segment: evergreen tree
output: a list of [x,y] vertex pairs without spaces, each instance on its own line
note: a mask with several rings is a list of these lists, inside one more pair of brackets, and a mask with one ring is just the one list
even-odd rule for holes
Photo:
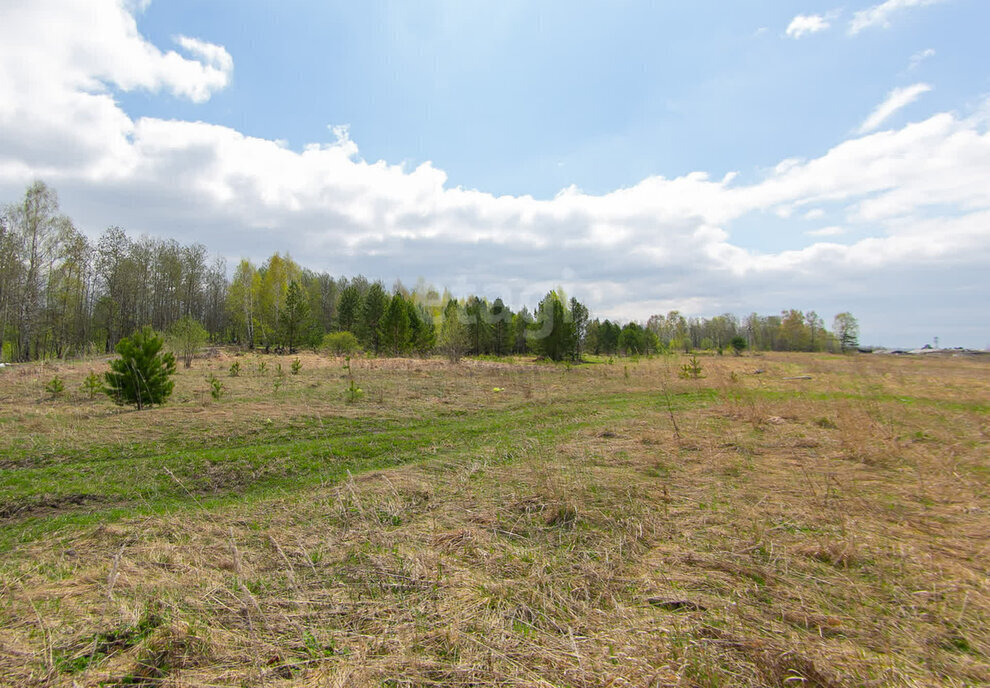
[[364,300],[361,316],[361,325],[359,329],[359,335],[365,348],[373,351],[377,354],[381,351],[378,328],[379,323],[389,304],[389,298],[380,282],[375,282],[369,289]]
[[617,342],[618,349],[629,355],[643,354],[647,352],[647,346],[644,328],[637,323],[631,322],[621,328]]
[[512,351],[516,354],[525,354],[529,352],[529,344],[527,336],[530,326],[532,325],[533,319],[527,308],[523,306],[523,309],[512,317]]
[[410,337],[410,324],[407,303],[400,292],[396,292],[389,303],[388,307],[380,320],[378,327],[378,333],[379,343],[383,351],[396,355],[404,354],[408,349]]
[[361,293],[356,285],[350,284],[341,291],[339,302],[337,308],[337,320],[336,325],[338,330],[345,331],[354,332],[357,327],[361,311],[362,303]]
[[511,310],[506,307],[501,298],[496,298],[489,312],[491,325],[491,344],[492,352],[499,357],[511,353],[512,347],[512,322],[513,316]]
[[544,297],[539,306],[535,323],[529,329],[529,340],[532,347],[536,352],[554,361],[560,361],[567,357],[572,356],[575,349],[574,342],[574,330],[570,315],[561,298],[556,291],[551,291]]
[[436,336],[432,316],[428,313],[422,311],[412,300],[406,300],[406,306],[410,327],[409,344],[417,353],[426,354],[434,348],[436,341]]
[[601,352],[607,354],[616,354],[619,347],[619,337],[621,329],[617,323],[613,323],[607,319],[601,323],[599,334],[599,339]]
[[859,325],[855,317],[850,312],[843,312],[835,316],[833,323],[833,332],[843,352],[853,350],[858,347]]
[[437,348],[452,362],[457,363],[470,346],[469,334],[464,322],[468,318],[456,300],[450,299],[445,307],[443,318],[437,338]]
[[120,357],[110,362],[111,370],[105,373],[105,392],[118,404],[131,403],[136,405],[139,411],[149,404],[164,404],[172,391],[175,383],[170,378],[175,372],[175,357],[169,352],[162,353],[163,340],[147,325],[130,337],[121,339],[115,348]]
[[467,327],[472,354],[478,355],[489,353],[491,337],[491,328],[487,302],[473,295],[468,300],[464,310],[468,318]]
[[279,325],[280,339],[287,346],[289,353],[293,353],[296,347],[306,336],[310,334],[308,329],[310,313],[308,298],[297,281],[292,281],[289,285],[283,306],[279,315]]

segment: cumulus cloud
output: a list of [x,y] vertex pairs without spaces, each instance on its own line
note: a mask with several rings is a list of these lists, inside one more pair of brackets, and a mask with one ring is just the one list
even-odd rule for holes
[[863,10],[855,12],[849,24],[849,34],[854,35],[865,29],[873,27],[889,28],[891,16],[907,9],[937,4],[947,1],[945,0],[886,0],[886,1]]
[[[422,275],[458,293],[500,294],[514,306],[533,305],[545,290],[559,285],[584,299],[599,315],[644,318],[659,309],[678,307],[687,312],[764,311],[793,306],[844,310],[868,288],[873,297],[898,291],[890,276],[923,265],[944,279],[931,287],[939,290],[986,266],[990,251],[990,200],[984,180],[990,176],[990,140],[986,117],[940,113],[901,128],[849,139],[813,158],[784,160],[756,180],[741,184],[732,173],[716,179],[701,171],[674,177],[651,176],[630,187],[595,196],[569,186],[550,199],[498,195],[449,185],[446,173],[429,162],[416,167],[365,160],[345,126],[332,127],[330,139],[294,152],[279,141],[247,136],[231,128],[200,122],[128,117],[113,100],[112,89],[145,88],[197,100],[216,92],[234,65],[226,49],[182,36],[176,40],[188,57],[162,52],[138,33],[126,5],[103,0],[90,12],[70,13],[65,22],[83,22],[80,31],[58,26],[48,35],[31,30],[55,2],[48,0],[10,10],[0,31],[0,193],[14,199],[32,178],[43,178],[59,190],[66,210],[93,235],[109,224],[202,243],[229,256],[262,259],[275,250],[287,250],[312,268],[410,280]],[[848,244],[815,241],[794,250],[760,251],[747,243],[740,228],[768,216],[819,219],[821,206],[844,218],[842,227],[864,238]],[[120,55],[138,56],[142,65],[118,66]],[[47,79],[23,77],[24,70],[46,69]],[[835,236],[835,228],[823,228],[814,237]],[[874,309],[878,318],[890,312],[882,303]]]
[[798,39],[806,35],[815,33],[826,30],[830,27],[830,23],[823,15],[796,15],[786,29],[785,34],[791,38]]
[[904,107],[912,103],[925,93],[931,90],[931,86],[923,82],[906,87],[893,89],[882,103],[876,107],[872,113],[866,118],[858,130],[860,134],[867,133],[875,130],[893,114]]

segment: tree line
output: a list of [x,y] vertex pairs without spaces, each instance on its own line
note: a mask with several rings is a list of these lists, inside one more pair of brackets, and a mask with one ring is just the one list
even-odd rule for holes
[[112,352],[120,340],[146,325],[160,331],[199,329],[210,342],[278,352],[324,346],[327,335],[350,334],[354,346],[379,355],[444,353],[455,360],[464,355],[538,354],[554,360],[579,359],[584,354],[647,354],[664,350],[725,349],[740,335],[750,349],[808,351],[839,350],[855,346],[859,327],[848,312],[837,316],[830,332],[816,313],[789,310],[778,316],[751,315],[741,320],[730,314],[708,318],[686,318],[676,311],[651,317],[645,324],[591,319],[585,305],[555,289],[530,311],[526,306],[515,312],[501,300],[472,296],[457,298],[422,281],[410,289],[397,281],[391,288],[361,276],[347,278],[303,268],[287,255],[275,253],[260,265],[242,259],[230,274],[225,261],[200,244],[182,245],[172,239],[131,238],[120,227],[110,227],[93,243],[60,211],[56,192],[40,181],[29,186],[22,200],[5,206],[0,214],[0,358],[19,361]]

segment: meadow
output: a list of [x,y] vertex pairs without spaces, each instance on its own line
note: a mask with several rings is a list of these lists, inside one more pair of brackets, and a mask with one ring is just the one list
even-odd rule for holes
[[[0,369],[0,684],[7,686],[881,686],[974,686],[990,684],[990,357],[785,354],[698,357],[702,378],[680,377],[686,357],[592,359],[581,366],[505,360],[351,359],[301,354],[298,375],[289,369],[294,358],[219,350],[177,371],[175,392],[166,406],[134,411],[81,388],[86,375],[106,369],[106,360],[27,364]],[[66,389],[54,396],[45,387],[56,374]]]

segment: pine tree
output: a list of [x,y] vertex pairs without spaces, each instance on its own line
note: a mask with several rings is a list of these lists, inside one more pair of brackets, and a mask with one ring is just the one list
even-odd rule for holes
[[570,315],[561,298],[556,291],[551,291],[542,299],[537,312],[536,321],[530,329],[528,334],[531,346],[538,353],[554,361],[561,361],[566,357],[571,356],[575,349],[574,342],[575,337],[573,324]]
[[463,322],[467,317],[463,309],[456,300],[451,298],[444,310],[443,318],[437,338],[437,348],[453,363],[457,363],[470,346],[468,329]]
[[499,357],[510,353],[512,346],[512,333],[511,328],[513,316],[511,312],[504,304],[501,298],[496,298],[491,308],[490,313],[493,353]]
[[406,302],[401,293],[396,292],[393,296],[384,314],[380,320],[378,328],[379,343],[382,349],[394,355],[402,354],[408,350],[410,334],[410,324]]
[[379,323],[389,304],[389,298],[380,282],[376,282],[371,286],[366,294],[362,310],[361,325],[359,335],[366,349],[370,349],[377,354],[381,348],[378,329]]
[[150,327],[146,326],[131,337],[121,339],[115,348],[120,357],[110,362],[111,370],[105,373],[106,392],[119,406],[128,403],[136,404],[138,411],[151,404],[163,404],[172,392],[175,382],[169,378],[175,373],[176,366],[174,356],[169,352],[162,353],[163,341]]
[[286,295],[284,306],[279,315],[279,328],[282,340],[287,346],[289,353],[293,353],[307,331],[307,327],[310,315],[310,307],[305,293],[296,281],[292,281],[289,285]]
[[424,312],[411,300],[405,301],[409,322],[409,335],[410,345],[417,353],[426,354],[434,348],[436,341],[436,334],[432,319],[429,313]]
[[341,292],[337,312],[337,329],[344,331],[355,332],[357,327],[362,305],[362,298],[358,287],[352,284],[345,287]]
[[859,325],[857,320],[850,312],[843,312],[835,316],[833,323],[833,330],[843,352],[854,350],[858,347],[859,329]]

